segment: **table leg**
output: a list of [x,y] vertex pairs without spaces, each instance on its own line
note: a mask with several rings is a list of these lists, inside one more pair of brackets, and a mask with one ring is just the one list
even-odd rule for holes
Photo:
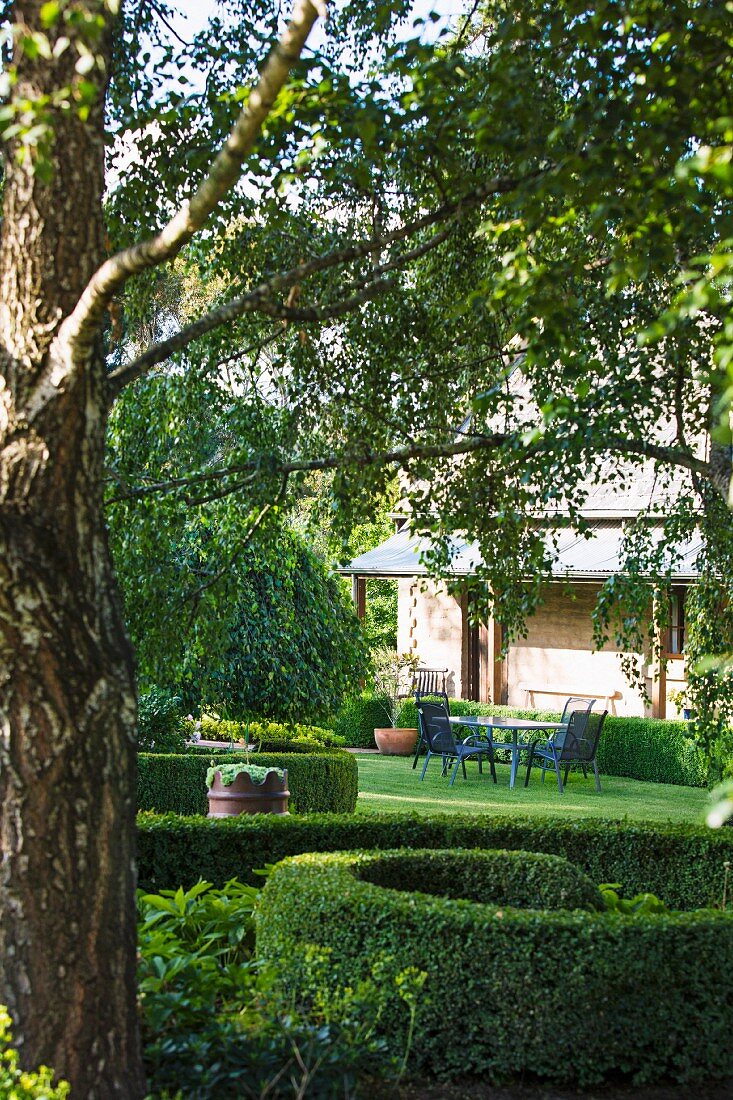
[[519,762],[518,734],[518,730],[514,729],[513,732],[511,754],[511,763],[509,787],[514,789]]

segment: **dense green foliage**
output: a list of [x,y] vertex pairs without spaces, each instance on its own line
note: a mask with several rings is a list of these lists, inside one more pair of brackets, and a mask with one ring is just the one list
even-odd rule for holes
[[[600,773],[647,781],[692,786],[705,786],[705,768],[687,722],[609,715],[605,721],[597,756]],[[519,717],[537,720],[558,720],[558,712],[510,708],[457,700],[450,700],[451,713],[457,715],[486,715]],[[413,700],[408,700],[402,705],[399,716],[399,725],[417,726],[417,714]]]
[[182,717],[182,701],[180,697],[162,689],[154,687],[140,695],[138,703],[138,750],[144,752],[176,752],[183,751],[185,747],[185,736]]
[[138,856],[140,881],[155,889],[194,884],[202,874],[219,886],[233,877],[255,884],[254,869],[294,854],[362,849],[421,848],[518,849],[564,856],[597,883],[621,883],[625,896],[647,891],[655,893],[672,909],[691,909],[721,902],[725,877],[725,862],[733,859],[733,830],[712,831],[701,826],[655,825],[604,820],[547,818],[539,820],[515,814],[511,816],[425,816],[401,813],[378,816],[325,815],[285,818],[270,815],[256,818],[213,821],[169,815],[139,815]]
[[453,849],[449,850],[387,851],[378,859],[359,863],[356,873],[359,880],[390,889],[513,907],[539,909],[582,909],[591,911],[604,909],[600,892],[588,876],[564,858],[547,854],[515,851]]
[[239,721],[220,719],[205,713],[198,722],[188,722],[186,727],[189,733],[199,732],[203,739],[237,742],[250,746],[254,749],[270,746],[274,743],[283,744],[311,744],[316,743],[326,747],[332,747],[340,744],[339,738],[329,729],[291,721],[284,723],[254,719],[250,721]]
[[254,935],[252,911],[257,890],[231,881],[218,891],[203,881],[189,889],[139,895],[138,962],[139,999],[146,1070],[154,1095],[181,1096],[181,1088],[190,1100],[227,1100],[269,1097],[284,1100],[299,1093],[334,1099],[361,1096],[360,1080],[379,1071],[383,1080],[395,1076],[395,1063],[373,1031],[385,991],[370,980],[337,990],[318,980],[326,959],[313,952],[309,959],[313,988],[305,999],[273,988],[273,971],[256,966],[252,958]]
[[0,1005],[0,1096],[5,1100],[65,1100],[69,1095],[70,1085],[63,1081],[53,1084],[54,1073],[52,1069],[42,1066],[36,1071],[27,1072],[20,1068],[18,1052],[14,1049],[10,1018],[4,1005]]
[[[719,982],[733,965],[733,914],[710,911],[626,916],[602,912],[521,910],[491,898],[488,904],[456,900],[457,889],[447,898],[382,888],[363,876],[362,868],[385,857],[381,853],[300,856],[279,864],[270,876],[257,909],[257,951],[262,958],[281,961],[281,981],[289,990],[308,991],[310,978],[299,961],[308,947],[328,951],[330,978],[336,983],[359,979],[369,972],[370,960],[384,953],[395,967],[413,965],[428,975],[416,1012],[412,1068],[448,1079],[463,1073],[497,1081],[527,1072],[545,1079],[585,1086],[622,1073],[637,1084],[667,1078],[683,1083],[729,1077],[733,1069],[733,999]],[[393,997],[380,1020],[380,1029],[395,1053],[405,1041],[405,1029]],[[452,853],[455,880],[459,883],[471,862],[462,851]],[[416,880],[413,852],[408,858],[408,882]],[[461,1021],[461,1027],[446,1026],[448,1021]],[[400,861],[399,853],[385,858]]]
[[263,785],[270,774],[272,774],[282,781],[285,773],[282,769],[237,761],[233,763],[214,764],[207,769],[205,780],[207,788],[211,789],[215,778],[218,775],[223,786],[231,786],[239,775],[248,775],[253,785]]
[[[383,727],[388,724],[388,718],[390,702],[387,697],[375,697],[371,692],[364,692],[359,695],[347,698],[339,712],[334,723],[334,730],[343,739],[345,744],[351,747],[368,748],[375,748],[374,729]],[[416,728],[416,719],[409,724]]]
[[[353,814],[358,792],[358,767],[354,756],[340,750],[324,750],[317,753],[259,753],[253,759],[258,765],[287,769],[291,811],[300,814],[327,812]],[[207,754],[140,754],[138,762],[138,809],[186,815],[208,813],[206,774],[212,761],[223,764],[243,764],[243,754],[212,753],[210,749]]]

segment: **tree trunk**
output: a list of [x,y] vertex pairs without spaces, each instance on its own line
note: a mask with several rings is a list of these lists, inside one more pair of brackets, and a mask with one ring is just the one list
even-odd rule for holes
[[[8,1004],[24,1066],[46,1063],[71,1082],[73,1097],[139,1099],[145,1093],[135,1009],[134,815],[135,809],[135,698],[133,666],[112,569],[102,515],[102,470],[106,421],[105,364],[98,347],[80,361],[58,338],[59,327],[103,257],[102,189],[103,185],[102,102],[85,123],[72,110],[54,119],[53,180],[45,184],[8,149],[0,259],[0,731],[1,864],[0,869],[0,1001]],[[74,79],[75,50],[69,49],[54,63],[18,58],[18,92],[35,98]],[[38,27],[40,0],[28,0],[21,6],[26,24]]]

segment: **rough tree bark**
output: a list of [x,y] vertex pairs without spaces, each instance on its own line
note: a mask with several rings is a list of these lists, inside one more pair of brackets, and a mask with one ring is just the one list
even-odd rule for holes
[[[0,871],[0,1000],[8,1003],[24,1064],[47,1063],[72,1082],[74,1096],[139,1098],[145,1092],[135,1013],[134,825],[135,760],[135,698],[132,657],[126,637],[102,519],[102,468],[105,428],[105,366],[99,345],[82,361],[75,361],[57,337],[59,321],[69,313],[104,257],[102,105],[85,125],[71,112],[54,119],[53,181],[44,184],[8,150],[0,257],[0,641],[0,780],[2,860]],[[19,58],[19,93],[33,98],[72,79],[74,51],[69,50],[55,65]],[[22,5],[22,18],[37,28],[41,0]]]
[[[0,1001],[8,1005],[24,1065],[46,1063],[71,1082],[74,1098],[139,1100],[146,1091],[136,1022],[134,881],[135,789],[135,692],[133,660],[124,625],[103,521],[102,472],[108,405],[115,391],[109,384],[100,339],[106,306],[127,278],[175,256],[237,180],[244,162],[323,5],[319,0],[296,0],[292,20],[263,66],[258,83],[205,181],[158,236],[105,261],[103,211],[103,96],[83,123],[74,111],[57,112],[53,120],[53,179],[44,183],[10,143],[6,148],[3,223],[0,239],[0,839]],[[77,51],[69,47],[48,59],[16,51],[14,100],[35,103],[73,82]],[[28,31],[44,32],[41,0],[14,3],[10,19]],[[94,54],[109,59],[111,36],[108,7],[103,0],[85,0],[85,12],[103,17],[106,28]],[[60,20],[49,34],[51,46],[67,28]]]

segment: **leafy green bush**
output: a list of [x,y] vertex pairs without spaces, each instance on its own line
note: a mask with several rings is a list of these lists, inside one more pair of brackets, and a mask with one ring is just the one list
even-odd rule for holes
[[[358,768],[355,756],[338,749],[323,749],[315,754],[299,753],[257,753],[252,760],[261,766],[287,769],[291,811],[301,814],[318,812],[353,813],[358,793]],[[165,754],[138,754],[138,809],[181,814],[206,814],[208,810],[206,773],[212,761],[223,764],[242,764],[244,753],[211,752],[204,753]],[[181,878],[165,885],[178,884]],[[236,877],[236,873],[226,877]]]
[[219,885],[234,877],[253,883],[257,881],[253,869],[299,853],[365,849],[423,848],[515,849],[562,855],[597,883],[621,883],[625,893],[654,892],[674,909],[692,909],[718,903],[723,895],[726,861],[733,861],[733,829],[711,830],[703,827],[557,818],[525,818],[521,817],[395,814],[357,816],[324,814],[290,818],[273,815],[218,820],[142,815],[138,819],[138,861],[140,881],[156,888],[194,884],[202,875]]
[[409,850],[385,851],[379,860],[368,860],[358,866],[355,872],[360,879],[382,887],[403,891],[417,891],[431,895],[524,908],[601,910],[604,906],[601,894],[589,877],[564,858],[547,854],[505,850]]
[[[376,745],[374,739],[374,729],[389,726],[389,700],[385,697],[380,697],[367,692],[347,699],[338,714],[334,724],[335,733],[350,747],[369,748],[374,749]],[[405,724],[414,728],[417,726],[416,712],[414,720]],[[397,725],[402,725],[401,717]]]
[[163,752],[167,753],[185,751],[185,736],[182,723],[181,697],[163,689],[155,687],[140,695],[138,703],[138,752]]
[[375,1036],[375,1024],[387,989],[370,977],[341,990],[325,985],[327,954],[309,951],[305,963],[311,977],[311,993],[302,1000],[276,988],[273,969],[262,969],[251,960],[254,944],[253,906],[257,891],[233,881],[218,890],[201,881],[186,892],[180,889],[156,895],[139,894],[138,987],[146,1072],[155,1095],[180,1095],[183,1087],[187,1100],[232,1100],[243,1097],[291,1098],[295,1095],[316,1095],[324,1098],[362,1095],[360,1081],[380,1073],[388,1080],[395,1075],[395,1061],[386,1054],[384,1042]]
[[[600,773],[655,782],[689,786],[705,786],[705,773],[701,754],[691,738],[687,722],[646,718],[609,716],[604,724],[597,756]],[[486,715],[558,721],[559,712],[510,708],[475,702],[450,700],[451,713],[457,715]],[[398,725],[417,726],[417,713],[414,700],[410,699],[403,703],[398,716]]]
[[30,1072],[21,1070],[18,1065],[18,1054],[12,1045],[11,1019],[4,1005],[0,1005],[0,1096],[6,1100],[64,1100],[69,1095],[70,1087],[66,1081],[59,1081],[54,1087],[53,1080],[54,1074],[52,1069],[41,1065],[37,1071]]
[[[721,977],[733,968],[733,914],[710,911],[627,916],[606,912],[525,910],[498,903],[482,904],[449,898],[384,888],[368,881],[370,864],[403,859],[398,853],[307,854],[284,861],[273,870],[256,909],[257,952],[264,961],[280,960],[279,980],[301,997],[308,994],[311,979],[299,960],[307,950],[327,951],[331,982],[360,981],[378,954],[391,958],[393,968],[412,966],[428,975],[416,1009],[411,1069],[446,1079],[465,1074],[496,1082],[526,1072],[546,1080],[587,1086],[622,1073],[636,1084],[666,1078],[686,1083],[728,1077],[733,1070],[733,999],[721,993]],[[395,1056],[406,1042],[406,1025],[393,992],[385,1005],[379,1027]],[[460,883],[465,872],[467,852],[453,852],[453,879]],[[419,878],[414,865],[419,853],[409,853],[411,879]],[[425,861],[423,881],[430,881],[432,863]]]
[[225,720],[205,713],[197,723],[187,722],[187,728],[191,733],[196,726],[205,740],[240,741],[256,746],[268,747],[273,744],[283,745],[296,744],[317,744],[327,747],[338,747],[345,742],[331,729],[291,722],[277,722],[261,719],[246,721]]

